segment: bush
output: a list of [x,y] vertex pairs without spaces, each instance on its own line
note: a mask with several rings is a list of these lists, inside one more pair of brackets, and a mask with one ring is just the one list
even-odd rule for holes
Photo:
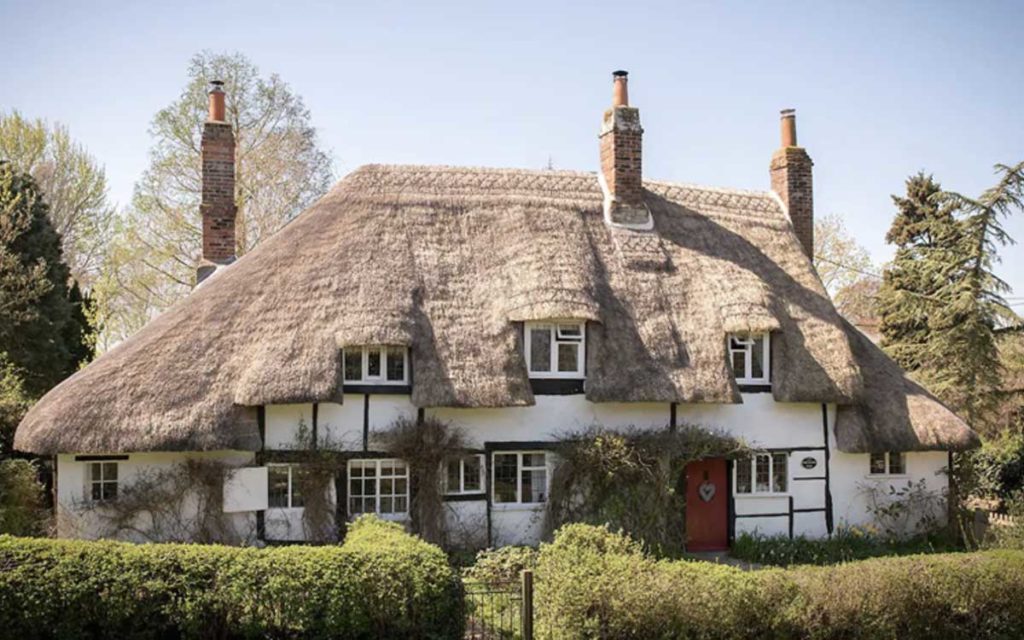
[[404,533],[399,526],[364,517],[354,524],[343,546],[295,546],[264,549],[172,544],[135,545],[115,542],[58,541],[0,537],[0,637],[24,640],[32,638],[257,638],[278,637],[329,638],[459,638],[463,625],[461,586],[440,549]]
[[939,533],[905,539],[891,539],[880,535],[875,529],[867,527],[839,527],[829,539],[811,539],[801,536],[790,538],[784,535],[768,536],[744,533],[737,537],[730,551],[731,555],[738,559],[763,565],[786,566],[801,564],[825,565],[885,556],[954,551],[961,550],[949,536]]
[[483,550],[477,553],[475,563],[466,569],[464,574],[467,579],[481,582],[493,587],[510,584],[519,580],[523,570],[536,568],[538,550],[528,547],[509,546],[504,548]]
[[47,511],[43,506],[43,485],[39,482],[37,468],[30,461],[18,459],[0,460],[0,534],[8,534],[25,536],[40,535],[46,530]]
[[1003,551],[876,559],[830,567],[806,567],[750,571],[704,562],[656,560],[644,554],[636,543],[605,528],[577,525],[562,528],[553,543],[541,546],[537,571],[538,627],[558,638],[770,638],[844,639],[873,638],[1015,638],[1024,635],[1024,553]]

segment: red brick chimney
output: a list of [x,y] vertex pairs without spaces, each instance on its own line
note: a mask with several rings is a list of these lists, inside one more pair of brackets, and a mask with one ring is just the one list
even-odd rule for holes
[[802,245],[805,252],[813,261],[814,253],[814,229],[812,161],[804,148],[797,146],[795,110],[786,109],[781,112],[781,146],[773,155],[770,168],[772,190],[778,194],[786,207],[795,232]]
[[642,138],[643,130],[640,123],[639,110],[628,103],[628,71],[614,71],[613,76],[613,95],[612,106],[604,112],[600,138],[601,175],[602,187],[605,192],[605,208],[606,220],[612,224],[638,228],[651,228],[651,216],[643,200],[642,173]]
[[202,173],[202,189],[201,206],[203,237],[202,260],[197,270],[197,284],[214,272],[218,266],[226,265],[234,261],[236,256],[235,233],[236,206],[235,201],[235,142],[231,125],[225,121],[225,99],[222,81],[213,81],[209,96],[209,109],[208,118],[204,125],[201,143]]

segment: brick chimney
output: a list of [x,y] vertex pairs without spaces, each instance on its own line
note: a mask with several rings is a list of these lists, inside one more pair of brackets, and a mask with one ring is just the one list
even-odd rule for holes
[[202,189],[201,206],[203,243],[202,260],[197,270],[197,285],[213,273],[217,267],[229,264],[236,258],[235,235],[235,221],[237,208],[235,202],[235,142],[231,125],[225,121],[225,98],[222,81],[212,81],[209,93],[209,107],[208,118],[204,125],[201,143],[202,173]]
[[770,164],[771,186],[772,190],[779,195],[786,207],[795,232],[802,245],[805,252],[813,262],[814,252],[814,229],[812,161],[804,148],[797,146],[795,110],[787,109],[781,111],[781,147],[774,153]]
[[652,228],[652,219],[643,199],[642,174],[642,130],[638,108],[628,106],[628,72],[622,70],[613,72],[613,95],[612,106],[604,112],[600,138],[600,151],[601,167],[600,178],[605,195],[605,217],[607,223],[634,228]]

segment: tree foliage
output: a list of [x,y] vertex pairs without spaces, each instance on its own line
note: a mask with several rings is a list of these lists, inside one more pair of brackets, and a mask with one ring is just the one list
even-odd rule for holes
[[23,380],[25,392],[32,396],[40,395],[77,369],[81,362],[92,355],[87,340],[92,330],[83,323],[81,307],[88,303],[70,298],[68,266],[63,262],[60,237],[49,219],[47,206],[33,177],[18,171],[9,163],[0,163],[0,349]]
[[62,239],[63,255],[76,281],[88,286],[97,275],[111,234],[114,211],[107,198],[107,182],[104,170],[82,145],[72,139],[67,128],[60,124],[51,125],[39,119],[31,120],[14,111],[8,114],[0,114],[0,159],[10,162],[17,171],[29,174],[34,178],[48,205],[52,224]]
[[106,312],[107,339],[113,342],[134,332],[151,317],[185,296],[194,284],[195,269],[201,257],[201,169],[200,142],[207,111],[209,81],[219,79],[225,82],[227,121],[232,125],[237,142],[236,157],[237,251],[240,256],[271,235],[326,191],[332,180],[331,159],[321,148],[303,100],[276,74],[262,75],[254,64],[244,55],[203,52],[192,58],[188,70],[188,81],[179,97],[155,115],[150,131],[154,139],[149,166],[137,183],[131,206],[118,225],[115,243],[110,252],[110,265],[97,293]]
[[876,325],[876,297],[880,279],[873,275],[874,267],[867,250],[852,237],[840,216],[831,214],[818,219],[815,225],[815,267],[822,282],[841,314],[856,325]]
[[1009,288],[993,271],[1000,249],[1013,242],[1001,224],[1006,217],[1024,208],[1024,162],[1015,166],[996,165],[999,181],[976,198],[943,190],[933,178],[920,173],[908,179],[905,197],[892,197],[899,211],[886,239],[897,246],[896,258],[886,271],[879,298],[885,349],[905,368],[914,372],[926,385],[978,427],[996,406],[1003,373],[996,337],[999,327],[1018,322],[1002,296]]

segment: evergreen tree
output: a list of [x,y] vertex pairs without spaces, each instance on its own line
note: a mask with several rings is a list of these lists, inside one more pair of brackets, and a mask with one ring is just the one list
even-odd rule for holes
[[89,356],[88,339],[91,331],[80,312],[77,318],[69,287],[69,270],[62,258],[61,241],[48,216],[48,209],[34,180],[27,174],[18,172],[8,163],[0,162],[0,350],[22,379],[25,392],[31,396],[39,396],[78,368],[80,358]]
[[897,214],[886,237],[887,242],[897,246],[895,258],[884,271],[882,284],[878,293],[878,310],[883,347],[906,371],[918,371],[924,364],[926,346],[929,339],[929,317],[937,301],[936,295],[942,286],[944,264],[949,262],[949,251],[956,243],[960,231],[950,202],[940,202],[942,192],[940,184],[930,175],[919,173],[907,179],[905,196],[892,196]]

